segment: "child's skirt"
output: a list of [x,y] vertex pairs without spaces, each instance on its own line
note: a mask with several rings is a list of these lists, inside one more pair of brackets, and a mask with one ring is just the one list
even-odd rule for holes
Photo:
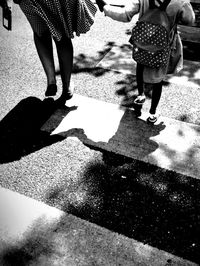
[[45,31],[49,30],[52,36],[58,41],[60,40],[63,34],[70,38],[74,38],[74,33],[78,36],[83,33],[85,33],[90,30],[91,25],[94,23],[94,16],[97,10],[95,6],[91,0],[21,0],[20,7],[27,18],[34,32],[40,37]]

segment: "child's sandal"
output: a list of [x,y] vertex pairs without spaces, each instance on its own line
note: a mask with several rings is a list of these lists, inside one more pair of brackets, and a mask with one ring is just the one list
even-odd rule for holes
[[148,116],[147,121],[148,122],[152,124],[156,123],[158,119],[158,115],[156,114],[149,114],[149,118]]
[[134,101],[134,104],[139,105],[143,105],[146,99],[147,98],[143,95],[138,95]]

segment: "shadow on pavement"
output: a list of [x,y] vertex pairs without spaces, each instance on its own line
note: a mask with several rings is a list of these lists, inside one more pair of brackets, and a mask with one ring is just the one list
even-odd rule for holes
[[[0,261],[1,265],[8,266],[15,266],[38,265],[74,265],[74,261],[78,260],[80,263],[84,263],[85,260],[89,262],[87,255],[88,249],[87,251],[83,249],[82,244],[79,240],[78,236],[82,236],[84,230],[82,230],[81,226],[83,227],[82,223],[78,221],[72,217],[65,214],[63,214],[60,218],[52,219],[52,221],[48,221],[46,216],[42,215],[31,223],[27,230],[23,233],[23,237],[19,240],[8,245],[6,243],[2,248],[1,246]],[[89,247],[90,241],[89,236],[86,235],[85,241]]]
[[192,61],[200,61],[200,53],[199,55],[200,44],[198,43],[193,43],[185,41],[183,41],[183,53],[184,59]]
[[[134,241],[130,241],[122,236],[109,232],[102,227],[98,227],[68,214],[64,214],[51,221],[47,221],[45,215],[41,215],[30,224],[28,228],[24,233],[22,239],[14,243],[13,242],[6,246],[7,243],[1,248],[0,263],[3,266],[50,265],[61,265],[68,266],[77,265],[84,266],[100,265],[104,266],[131,265],[139,265],[142,261],[142,265],[149,265],[148,261],[157,261],[164,262],[169,266],[175,259],[170,256],[153,250],[151,247],[146,247]],[[144,249],[147,252],[140,252]]]
[[93,223],[95,223],[110,230],[134,239],[157,248],[197,263],[200,263],[199,255],[200,249],[200,244],[199,237],[200,231],[199,227],[200,219],[200,181],[168,171],[165,171],[154,166],[142,163],[134,160],[130,161],[125,161],[124,165],[116,166],[116,163],[112,164],[112,160],[122,160],[110,152],[107,156],[107,162],[111,159],[110,164],[91,162],[85,170],[81,179],[76,182],[68,183],[56,189],[52,189],[47,196],[47,203],[60,208],[65,211]]
[[[98,163],[95,161],[89,163],[77,182],[68,182],[60,187],[49,188],[49,192],[46,196],[46,203],[61,209],[88,221],[97,224],[110,230],[158,248],[173,254],[195,262],[200,263],[199,257],[200,247],[199,235],[200,233],[200,181],[177,173],[172,171],[165,170],[150,164],[116,155],[104,148],[100,148],[90,140],[88,140],[83,129],[76,128],[60,133],[64,137],[75,136],[87,146],[102,152],[102,161]],[[150,127],[143,121],[136,125],[133,120],[133,139],[136,134],[139,145],[146,148],[140,150],[140,156],[145,156],[149,153],[153,152],[157,147],[156,143],[148,139],[152,136],[159,134],[160,130],[164,129],[164,125],[160,125],[156,128]],[[115,141],[115,138],[127,137],[121,134],[120,123],[117,132],[109,142]],[[131,119],[129,111],[126,112],[120,121]],[[109,143],[98,143],[105,146]]]
[[2,251],[1,249],[0,260],[1,265],[8,266],[23,266],[30,265],[30,263],[37,262],[40,266],[38,259],[43,256],[51,256],[54,251],[55,253],[55,247],[53,246],[52,235],[54,226],[50,226],[44,222],[46,217],[42,217],[35,221],[30,227],[28,231],[26,231],[22,241],[15,243],[13,243],[7,247],[5,244]]
[[20,159],[20,158],[44,147],[52,144],[63,139],[59,136],[50,137],[48,133],[41,131],[40,132],[40,128],[45,122],[52,114],[55,110],[56,104],[53,99],[49,98],[42,101],[35,97],[31,97],[24,99],[20,102],[4,117],[0,123],[0,130],[1,134],[0,139],[1,152],[0,157],[0,163],[5,163]]
[[[157,135],[163,130],[164,130],[165,126],[162,122],[157,125],[152,126],[145,121],[138,119],[135,115],[134,111],[127,108],[124,113],[120,120],[114,123],[113,127],[116,128],[116,131],[112,131],[112,135],[109,131],[108,141],[101,141],[103,132],[96,132],[94,128],[91,126],[89,131],[86,127],[87,133],[84,129],[84,125],[80,117],[77,123],[77,127],[67,128],[69,123],[65,122],[59,132],[55,134],[63,137],[64,138],[72,137],[76,137],[85,145],[89,147],[94,150],[105,151],[111,151],[115,150],[116,153],[126,155],[131,152],[134,154],[134,158],[138,158],[141,159],[147,156],[153,152],[159,147],[157,143],[150,138]],[[54,129],[58,127],[61,122],[59,118],[66,118],[69,113],[64,113],[59,108],[55,113],[45,124],[42,128],[45,132],[51,133]],[[100,121],[102,129],[106,132],[110,130],[106,126],[106,121]],[[92,121],[92,117],[88,117],[87,123],[92,125]],[[69,112],[75,110],[72,107]],[[89,135],[90,131],[94,134]],[[97,137],[98,141],[94,139]],[[131,145],[133,148],[129,149]],[[92,112],[92,109],[89,111]],[[120,146],[120,149],[117,147]],[[132,157],[133,155],[129,156]]]
[[[109,68],[105,68],[97,67],[97,64],[106,57],[106,61],[110,61],[109,60],[113,61],[114,66],[115,65],[122,64],[121,59],[126,60],[130,58],[126,56],[129,55],[131,60],[132,59],[132,55],[131,51],[132,47],[128,41],[126,43],[122,44],[118,44],[115,42],[108,42],[106,43],[104,48],[100,51],[98,51],[96,56],[89,56],[81,53],[74,57],[74,66],[73,73],[76,74],[83,72],[86,72],[91,74],[97,77],[103,75],[107,72],[111,70],[112,70],[112,65],[111,62]],[[200,57],[199,52],[200,44],[198,43],[193,43],[185,41],[183,41],[183,55],[185,60],[194,61],[200,61]],[[184,74],[186,75],[194,72],[192,68],[192,66],[188,65],[187,70]],[[117,49],[118,53],[112,51],[113,47]],[[130,31],[125,34],[130,35]],[[126,65],[123,66],[126,68]],[[130,65],[129,68],[131,67]]]
[[74,57],[73,70],[73,74],[84,73],[88,73],[97,77],[103,76],[104,74],[110,71],[109,69],[105,69],[97,66],[97,65],[112,48],[116,44],[113,42],[107,42],[105,45],[104,49],[100,51],[97,51],[97,55],[93,56],[88,56],[82,53]]

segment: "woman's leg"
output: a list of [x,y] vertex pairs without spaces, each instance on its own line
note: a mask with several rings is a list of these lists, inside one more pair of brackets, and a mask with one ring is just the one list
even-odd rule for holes
[[63,91],[61,97],[64,99],[62,100],[67,100],[71,98],[73,96],[73,92],[71,91],[70,90],[70,84],[71,76],[73,65],[73,47],[71,39],[64,36],[63,36],[61,40],[59,41],[55,41],[57,49],[58,58],[60,67],[61,78],[63,86]]
[[45,94],[47,96],[53,96],[56,94],[57,90],[56,86],[56,82],[55,67],[53,55],[53,50],[51,34],[49,32],[45,32],[42,36],[38,36],[35,32],[34,35],[34,40],[37,51],[42,64],[47,77],[47,86],[50,86],[49,87],[49,92],[47,87],[47,90]]
[[156,110],[160,100],[162,92],[162,82],[158,83],[153,84],[152,97],[150,110],[150,114],[155,114],[156,112]]

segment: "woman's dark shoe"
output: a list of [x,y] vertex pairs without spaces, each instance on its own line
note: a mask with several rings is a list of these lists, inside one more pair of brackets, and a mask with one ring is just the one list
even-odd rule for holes
[[68,100],[72,98],[74,93],[74,84],[71,80],[70,85],[68,89],[64,89],[63,87],[63,94],[62,92],[63,98],[64,96],[66,100]]
[[45,93],[46,98],[47,97],[51,96],[55,96],[57,92],[57,85],[55,84],[50,84],[50,86],[49,84]]
[[69,90],[66,92],[62,94],[64,95],[62,95],[65,99],[66,100],[70,100],[73,96],[73,91]]
[[70,87],[67,89],[63,88],[63,91],[60,97],[57,101],[58,105],[65,105],[66,101],[71,99],[73,97],[74,91],[74,86],[73,82],[71,82]]

